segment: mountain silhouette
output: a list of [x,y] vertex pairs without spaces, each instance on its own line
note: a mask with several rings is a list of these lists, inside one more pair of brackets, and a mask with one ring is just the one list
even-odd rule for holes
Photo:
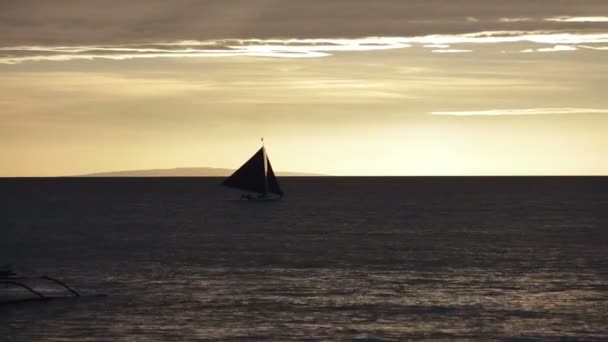
[[[226,177],[232,174],[236,170],[225,168],[197,167],[182,167],[184,168],[161,169],[134,170],[102,172],[78,175],[74,175],[73,177]],[[322,174],[295,172],[277,172],[277,176],[327,176]]]

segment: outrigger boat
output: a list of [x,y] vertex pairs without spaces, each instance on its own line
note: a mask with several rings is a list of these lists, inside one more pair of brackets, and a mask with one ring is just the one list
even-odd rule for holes
[[241,199],[252,201],[269,201],[278,200],[282,198],[284,194],[279,184],[268,157],[266,151],[262,137],[262,146],[254,155],[229,177],[222,182],[222,185],[248,192],[241,195]]
[[58,299],[90,297],[107,297],[103,294],[83,295],[62,281],[45,275],[32,277],[19,276],[9,265],[5,265],[0,270],[0,305],[37,301],[48,301]]

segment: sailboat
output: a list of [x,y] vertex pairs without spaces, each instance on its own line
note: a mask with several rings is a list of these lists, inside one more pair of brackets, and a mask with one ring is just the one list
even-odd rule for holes
[[[282,198],[283,192],[280,186],[273,170],[264,145],[262,137],[262,147],[246,162],[230,176],[222,182],[222,185],[229,187],[234,188],[248,192],[247,194],[243,194],[241,198],[249,200],[274,200]],[[253,196],[248,193],[254,193],[258,196]]]

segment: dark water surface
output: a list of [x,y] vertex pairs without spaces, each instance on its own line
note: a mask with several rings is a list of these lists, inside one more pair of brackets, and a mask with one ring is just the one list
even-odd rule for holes
[[19,271],[34,274],[49,274],[65,280],[85,293],[104,292],[110,297],[0,305],[0,341],[170,341],[215,339],[224,340],[410,340],[551,340],[555,339],[608,340],[608,178],[489,178],[282,178],[286,195],[284,202],[258,203],[235,201],[239,193],[218,186],[218,178],[0,179],[0,264],[13,263]]

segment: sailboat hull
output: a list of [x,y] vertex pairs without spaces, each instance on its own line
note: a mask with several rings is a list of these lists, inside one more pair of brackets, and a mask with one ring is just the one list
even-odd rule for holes
[[243,201],[252,202],[276,202],[281,200],[283,198],[277,197],[266,197],[264,198],[259,198],[243,199]]
[[282,198],[282,196],[270,196],[272,195],[262,196],[242,195],[239,201],[248,202],[271,202],[280,201]]

